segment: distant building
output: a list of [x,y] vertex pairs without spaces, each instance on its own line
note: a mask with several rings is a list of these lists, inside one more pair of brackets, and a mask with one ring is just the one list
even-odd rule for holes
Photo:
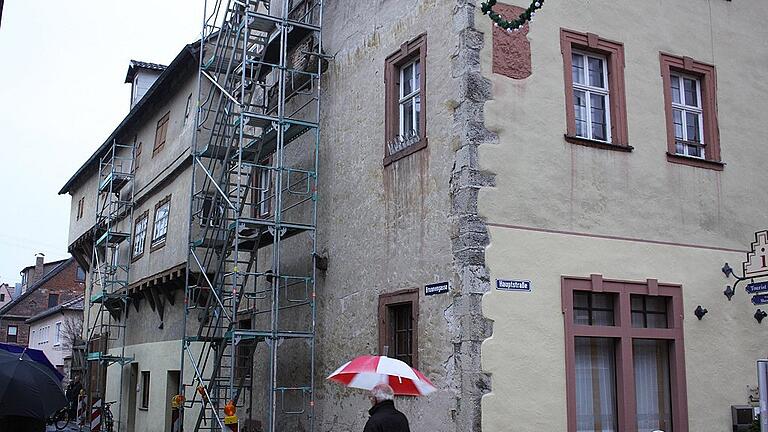
[[59,304],[33,316],[25,321],[29,326],[29,347],[42,350],[54,366],[64,375],[66,381],[71,377],[70,372],[73,345],[82,335],[83,311],[83,295]]
[[15,287],[12,289],[8,284],[4,283],[0,285],[0,308],[4,306],[12,301],[15,293]]
[[85,274],[75,260],[71,258],[46,264],[43,256],[38,256],[34,266],[27,267],[21,271],[22,277],[22,293],[11,301],[0,308],[0,341],[10,343],[27,346],[29,339],[30,331],[29,324],[25,321],[32,317],[56,306],[82,296],[84,292],[84,282]]

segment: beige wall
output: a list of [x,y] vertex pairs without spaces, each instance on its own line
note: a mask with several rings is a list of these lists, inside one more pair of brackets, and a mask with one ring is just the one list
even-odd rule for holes
[[[483,431],[507,431],[512,418],[520,431],[566,430],[564,340],[559,277],[601,274],[606,278],[637,280],[656,278],[661,282],[683,285],[689,418],[690,431],[727,430],[730,426],[730,405],[747,403],[747,385],[756,386],[754,359],[767,355],[757,342],[765,338],[765,330],[751,317],[755,310],[741,290],[730,304],[721,293],[728,282],[719,270],[726,261],[736,268],[746,255],[717,249],[746,250],[756,230],[768,227],[764,209],[768,191],[754,181],[768,161],[768,155],[758,143],[765,142],[762,126],[766,119],[768,86],[761,75],[768,67],[768,29],[763,23],[768,16],[768,3],[756,0],[740,2],[686,0],[649,2],[600,0],[587,3],[548,2],[537,15],[529,33],[533,74],[525,80],[515,80],[491,73],[491,20],[477,12],[476,24],[486,35],[482,54],[483,74],[493,82],[493,100],[485,105],[486,127],[498,134],[498,144],[481,146],[480,161],[483,169],[496,174],[496,187],[481,190],[478,210],[490,225],[491,244],[486,252],[493,286],[496,279],[531,279],[532,293],[508,293],[495,290],[485,296],[483,311],[495,321],[493,337],[483,344],[483,368],[493,376],[492,393],[483,399]],[[566,130],[562,57],[559,36],[560,27],[623,42],[626,56],[625,74],[630,153],[571,145],[562,138]],[[666,162],[666,129],[659,57],[661,51],[716,65],[722,160],[728,165],[720,172]],[[700,304],[711,312],[700,322],[692,312]],[[630,237],[641,241],[611,240],[594,236]],[[702,248],[655,244],[651,242],[684,243]],[[567,232],[562,234],[539,232],[543,229]]]
[[[30,338],[29,347],[43,351],[54,366],[64,366],[64,357],[71,355],[71,348],[66,339],[65,334],[68,320],[82,320],[82,311],[66,310],[41,319],[30,324]],[[49,325],[48,335],[47,339],[41,338],[41,329]],[[57,344],[56,333],[56,323],[61,323],[61,333]],[[34,338],[31,337],[33,330],[35,334]]]

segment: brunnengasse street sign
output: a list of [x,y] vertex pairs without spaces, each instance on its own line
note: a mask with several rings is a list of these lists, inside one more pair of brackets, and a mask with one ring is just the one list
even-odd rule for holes
[[752,303],[755,305],[764,305],[768,304],[768,294],[757,294],[752,297]]

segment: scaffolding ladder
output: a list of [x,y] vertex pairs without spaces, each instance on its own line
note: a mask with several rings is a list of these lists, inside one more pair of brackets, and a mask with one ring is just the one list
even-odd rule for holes
[[314,431],[315,331],[316,313],[315,292],[317,179],[320,132],[320,81],[325,62],[322,52],[322,0],[206,0],[201,40],[196,131],[193,149],[189,250],[185,291],[184,336],[182,343],[180,392],[185,398],[182,417],[195,422],[184,426],[185,430],[230,430],[224,425],[232,420],[223,410],[228,402],[236,407],[240,430]]
[[[116,363],[121,367],[132,360],[125,357],[125,319],[128,303],[127,291],[130,260],[131,231],[128,227],[133,219],[133,185],[135,149],[134,144],[123,144],[115,140],[99,162],[95,223],[93,227],[93,242],[90,291],[86,299],[86,392],[89,406],[104,412],[106,401],[107,368]],[[123,374],[121,369],[118,391],[118,408],[117,419],[121,419],[122,403]],[[111,428],[105,423],[106,417],[100,414],[100,430],[120,431],[120,421]]]

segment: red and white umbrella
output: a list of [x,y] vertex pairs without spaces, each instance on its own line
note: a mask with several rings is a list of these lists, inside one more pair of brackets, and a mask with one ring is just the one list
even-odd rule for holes
[[406,395],[417,396],[426,395],[437,390],[435,386],[418,370],[399,360],[383,356],[364,355],[356,358],[343,365],[330,375],[327,379],[343,384],[348,387],[370,390],[379,383],[387,383],[392,387],[396,395]]

